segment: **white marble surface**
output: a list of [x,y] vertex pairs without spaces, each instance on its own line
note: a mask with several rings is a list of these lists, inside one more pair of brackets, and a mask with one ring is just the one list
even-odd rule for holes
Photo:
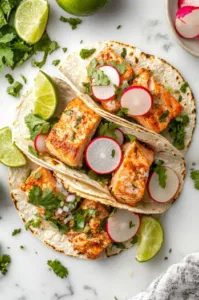
[[[0,276],[0,300],[56,300],[60,299],[75,300],[114,300],[115,295],[118,300],[124,300],[146,288],[151,281],[172,264],[180,260],[188,253],[199,251],[198,229],[199,225],[199,192],[195,190],[189,176],[190,169],[194,161],[199,170],[199,139],[197,135],[198,128],[196,128],[194,140],[187,156],[187,174],[186,183],[182,195],[163,218],[163,225],[165,229],[165,243],[160,253],[150,262],[141,264],[135,261],[135,249],[131,249],[118,256],[103,261],[85,261],[63,256],[49,249],[28,232],[23,229],[20,235],[12,237],[11,232],[16,228],[24,228],[22,223],[10,199],[7,180],[7,168],[0,165],[0,253],[9,253],[13,259],[6,276]],[[171,37],[166,23],[164,1],[160,0],[112,0],[112,4],[104,11],[94,16],[85,18],[77,30],[72,31],[67,24],[61,23],[59,19],[60,15],[65,15],[53,0],[51,0],[51,13],[48,28],[49,35],[60,43],[61,47],[68,47],[70,52],[80,46],[80,40],[84,40],[84,44],[107,39],[117,39],[134,45],[149,53],[155,54],[167,60],[180,70],[187,80],[192,88],[198,102],[199,96],[198,76],[199,64],[199,59],[193,57],[180,48]],[[5,91],[8,84],[4,78],[7,70],[0,75],[0,127],[11,125],[16,105],[19,100],[8,96]],[[69,269],[70,277],[62,280],[49,271],[46,263],[48,259],[55,259],[56,257]],[[17,69],[14,73],[16,80],[22,72],[28,79],[30,85],[38,69],[31,68],[29,61],[21,68]],[[50,56],[44,70],[54,75],[56,68],[51,65],[52,59],[57,59],[64,54],[61,49]],[[116,27],[121,24],[122,28],[118,31]],[[20,245],[24,245],[24,250],[20,250]],[[168,256],[168,260],[164,260],[164,256]],[[172,254],[168,253],[172,247]]]

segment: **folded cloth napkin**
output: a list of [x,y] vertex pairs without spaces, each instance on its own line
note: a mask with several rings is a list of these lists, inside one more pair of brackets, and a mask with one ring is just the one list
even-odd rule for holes
[[196,254],[191,254],[185,257],[180,263],[173,265],[163,274],[153,282],[150,285],[147,290],[129,299],[130,300],[199,300],[199,253],[194,253]]

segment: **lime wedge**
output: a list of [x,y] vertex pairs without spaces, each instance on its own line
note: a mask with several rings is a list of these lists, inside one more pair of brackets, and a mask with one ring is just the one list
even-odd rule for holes
[[0,162],[7,166],[12,167],[18,167],[22,166],[26,164],[26,160],[24,156],[21,152],[12,142],[12,133],[9,127],[5,127],[1,129],[0,130]]
[[40,71],[35,79],[35,94],[36,98],[35,105],[34,113],[38,115],[44,119],[44,120],[48,120],[54,113],[57,105],[57,97],[55,88],[51,80],[44,72]]
[[15,28],[17,32],[18,35],[26,42],[30,44],[34,44],[39,41],[45,30],[47,24],[49,12],[49,8],[48,4],[46,0],[26,0],[21,2],[21,3],[18,7],[15,16]]
[[138,241],[138,245],[136,257],[137,261],[142,262],[143,262],[147,261],[151,259],[158,253],[162,246],[164,241],[164,234],[163,229],[159,221],[151,217],[143,216],[141,222],[141,226],[139,232]]

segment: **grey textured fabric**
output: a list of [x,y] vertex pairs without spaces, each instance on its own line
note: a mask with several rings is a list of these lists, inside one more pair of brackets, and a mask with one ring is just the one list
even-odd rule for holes
[[194,253],[196,254],[191,254],[185,257],[180,263],[173,265],[163,274],[153,282],[151,284],[146,291],[142,292],[136,296],[129,299],[130,300],[199,300],[199,253]]

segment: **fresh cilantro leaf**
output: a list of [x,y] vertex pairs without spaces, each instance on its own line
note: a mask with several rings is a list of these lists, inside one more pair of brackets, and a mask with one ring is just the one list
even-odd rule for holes
[[169,133],[171,137],[173,140],[173,145],[179,150],[180,150],[184,149],[185,145],[184,141],[185,137],[185,128],[189,122],[189,118],[188,115],[183,115],[175,118],[169,123],[168,127]]
[[68,49],[65,47],[66,48],[62,48],[63,52],[66,53]]
[[65,114],[70,116],[71,115],[73,111],[71,110],[67,110],[66,109]]
[[122,250],[126,249],[126,247],[124,243],[118,243],[114,242],[113,245],[118,248]]
[[0,72],[3,71],[4,65],[5,63],[8,66],[12,67],[14,63],[14,59],[13,61],[14,56],[13,51],[8,47],[4,45],[0,45]]
[[82,82],[82,84],[84,87],[85,88],[84,93],[90,95],[92,94],[91,87],[91,83],[89,82]]
[[15,39],[16,35],[13,31],[12,33],[8,33],[4,35],[1,37],[0,38],[0,44],[5,44],[9,43]]
[[160,115],[159,121],[161,122],[165,122],[166,121],[168,116],[169,116],[169,112],[167,109],[166,112],[165,110],[161,116]]
[[158,166],[162,166],[164,163],[164,161],[162,160],[157,160],[152,164],[150,169],[154,171],[155,171],[156,167]]
[[132,79],[133,81],[138,77],[140,76],[136,74],[135,74],[134,73]]
[[138,242],[138,236],[134,236],[131,241],[131,244],[134,245]]
[[126,62],[117,63],[116,61],[112,60],[111,61],[110,59],[109,64],[116,68],[121,75],[123,75],[126,71],[127,66],[126,68]]
[[128,108],[120,108],[116,114],[118,116],[122,118],[126,118],[128,113]]
[[123,26],[119,25],[118,24],[117,29],[119,29]]
[[47,262],[48,266],[50,266],[54,273],[59,277],[63,279],[64,278],[68,276],[68,272],[67,268],[63,266],[59,260],[53,260],[55,261],[49,260]]
[[115,149],[113,149],[111,153],[112,158],[116,157],[115,156]]
[[98,227],[98,232],[100,232],[102,230],[106,231],[106,225],[108,218],[109,217],[106,217],[101,220],[99,228]]
[[0,28],[7,24],[6,18],[5,18],[3,10],[2,10],[0,6]]
[[166,186],[167,176],[167,169],[162,166],[158,166],[155,168],[155,172],[158,174],[159,178],[158,176],[159,185],[163,188],[167,187]]
[[40,173],[36,173],[35,175],[34,173],[34,178],[37,179],[41,178],[42,174]]
[[21,74],[22,75],[20,75],[26,85],[27,81],[27,80],[25,76]]
[[20,249],[24,249],[24,246],[22,245],[21,244]]
[[114,123],[106,121],[102,121],[99,126],[97,132],[97,136],[105,136],[112,137],[110,138],[116,139],[117,137],[115,133],[115,131],[119,126]]
[[51,128],[51,124],[40,117],[36,115],[32,114],[28,114],[25,118],[25,123],[27,126],[29,130],[30,134],[30,139],[34,141],[35,137],[39,134],[47,134],[50,130]]
[[96,59],[93,59],[90,64],[88,68],[88,77],[92,78],[93,80],[93,84],[91,85],[105,85],[105,86],[110,84],[110,80],[106,74],[101,70],[96,68],[97,64],[97,63]]
[[187,82],[186,82],[183,84],[182,85],[180,88],[180,90],[182,93],[186,93],[186,91],[189,86]]
[[31,173],[31,169],[28,169],[26,172],[25,176],[24,176],[22,181],[24,182],[22,183],[25,183],[27,179],[30,175]]
[[91,170],[90,170],[86,172],[90,179],[91,178],[93,180],[94,180],[100,183],[104,186],[107,185],[108,182],[110,181],[111,177],[110,175],[100,175]]
[[66,18],[62,16],[60,17],[60,21],[61,21],[65,23],[67,23],[71,26],[72,30],[76,29],[78,25],[82,23],[82,20],[79,18]]
[[8,80],[9,84],[13,84],[14,83],[14,79],[12,75],[11,74],[7,74],[6,73],[5,78]]
[[19,228],[20,229],[16,229],[12,232],[12,236],[14,236],[20,233],[21,233],[21,229]]
[[93,48],[91,49],[81,49],[80,53],[80,57],[83,59],[85,59],[91,56],[96,50],[97,49]]
[[130,134],[125,134],[126,139],[131,142],[133,142],[137,139],[136,138],[134,135]]
[[86,224],[86,222],[87,218],[91,218],[96,216],[99,212],[96,210],[92,208],[91,208],[83,210],[81,209],[80,209],[74,212],[73,215],[74,219],[74,223],[73,230],[78,232],[81,231],[85,228]]
[[130,221],[129,224],[129,228],[131,228],[135,226],[136,225],[132,223],[134,222]]
[[14,9],[20,4],[21,0],[1,0],[1,1],[0,5],[3,12],[5,16],[6,20],[9,20],[9,18]]
[[15,97],[19,97],[21,89],[23,88],[23,86],[20,82],[16,81],[15,83],[7,88],[7,93],[12,96]]
[[40,218],[37,214],[36,217],[36,218],[29,220],[25,225],[26,230],[29,230],[27,229],[31,226],[35,228],[36,228],[40,227],[41,223],[41,216]]
[[58,229],[61,234],[63,234],[69,231],[70,229],[70,227],[69,226],[65,224],[61,224],[57,219],[54,219],[50,217],[47,217],[46,220],[52,223],[54,227]]
[[29,145],[28,147],[28,151],[33,155],[36,157],[38,157],[38,153],[35,149],[35,148]]
[[182,96],[180,94],[178,100],[180,103],[182,100]]
[[199,170],[192,170],[190,175],[192,180],[194,181],[194,185],[195,189],[199,190]]
[[5,275],[6,274],[8,270],[7,269],[8,266],[11,262],[11,257],[9,255],[5,254],[3,255],[1,255],[0,258],[0,273],[1,271],[2,275]]
[[127,52],[126,48],[123,48],[121,53],[121,57],[125,58],[127,54]]
[[60,193],[58,194],[54,194],[53,190],[49,189],[44,189],[44,192],[40,187],[36,186],[32,186],[34,187],[29,191],[28,202],[36,206],[40,206],[46,209],[50,210],[58,208],[62,199],[60,197]]
[[115,93],[117,100],[120,100],[122,94],[124,90],[128,88],[129,85],[127,83],[123,83],[119,88],[117,85],[114,85],[115,91]]
[[60,61],[61,60],[53,60],[52,63],[52,65],[57,66],[59,65]]

